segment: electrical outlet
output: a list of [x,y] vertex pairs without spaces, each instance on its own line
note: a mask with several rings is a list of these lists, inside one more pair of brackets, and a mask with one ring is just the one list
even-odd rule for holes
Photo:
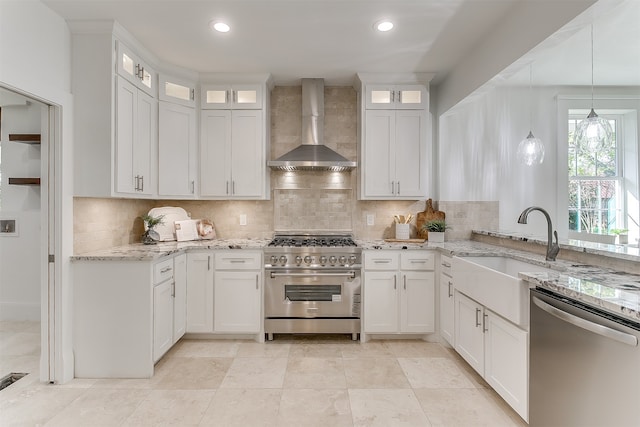
[[366,218],[367,224],[367,226],[373,226],[374,224],[374,215],[372,214],[367,214]]
[[246,226],[247,224],[247,215],[245,214],[241,214],[239,219],[241,227],[242,226]]

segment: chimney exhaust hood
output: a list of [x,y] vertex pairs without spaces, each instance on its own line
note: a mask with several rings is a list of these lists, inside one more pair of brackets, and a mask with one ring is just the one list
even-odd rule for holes
[[302,82],[302,145],[301,145],[278,158],[267,163],[270,168],[274,170],[294,171],[299,170],[346,171],[355,168],[357,164],[347,159],[323,144],[324,112],[324,80],[317,78],[304,78]]

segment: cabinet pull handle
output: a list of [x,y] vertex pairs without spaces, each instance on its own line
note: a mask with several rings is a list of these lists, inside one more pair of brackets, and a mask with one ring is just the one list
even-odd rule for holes
[[163,274],[168,272],[172,270],[172,267],[166,267],[162,269],[161,269],[160,273]]
[[144,176],[141,175],[140,178],[140,187],[139,191],[144,191]]
[[453,296],[452,289],[452,282],[450,281],[448,281],[448,297],[452,297]]
[[393,181],[392,180],[391,185],[392,194],[395,194],[395,181]]
[[383,260],[374,260],[374,263],[379,264],[387,264],[391,262],[391,260],[387,259]]
[[476,322],[475,326],[477,327],[481,326],[481,323],[478,316],[481,312],[482,310],[478,308],[476,308]]
[[171,295],[171,296],[175,298],[175,282],[172,282]]
[[243,259],[230,259],[229,262],[232,263],[244,263],[247,261]]
[[190,99],[193,100],[195,100],[195,89],[191,89]]
[[259,276],[260,275],[256,274],[256,290],[259,290]]
[[483,333],[487,332],[488,330],[487,326],[486,328],[487,319],[488,315],[486,314],[484,314],[483,317],[483,323],[482,327],[483,329]]
[[400,195],[400,181],[398,181],[397,184],[397,194]]
[[398,103],[402,104],[402,91],[400,90],[398,90]]
[[138,64],[135,65],[135,70],[134,75],[139,78],[140,77],[140,73],[139,68],[140,70],[140,65]]
[[226,194],[229,194],[229,181],[226,181]]
[[193,179],[191,182],[191,193],[194,194],[195,192],[195,182]]
[[406,275],[404,275],[403,278],[403,283],[404,281],[403,286],[404,290],[408,289],[407,288],[406,279]]
[[212,256],[208,255],[207,260],[207,271],[210,271],[211,267],[210,263],[211,259],[211,257]]
[[395,101],[395,90],[392,90],[391,93],[391,102],[394,103]]
[[427,262],[427,261],[423,259],[421,260],[416,260],[414,259],[409,261],[412,263],[416,263],[423,264]]
[[235,194],[235,182],[236,181],[232,180],[232,195]]
[[441,264],[443,267],[450,268],[451,266],[451,264],[446,262],[442,262]]
[[394,276],[394,290],[397,289],[397,276]]

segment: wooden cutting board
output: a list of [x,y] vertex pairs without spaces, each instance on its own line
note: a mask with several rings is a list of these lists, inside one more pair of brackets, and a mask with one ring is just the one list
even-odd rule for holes
[[434,210],[432,203],[432,199],[428,199],[426,202],[426,206],[425,211],[417,213],[416,218],[416,225],[418,237],[428,239],[428,232],[422,229],[422,226],[430,221],[436,219],[445,220],[445,213],[441,211]]

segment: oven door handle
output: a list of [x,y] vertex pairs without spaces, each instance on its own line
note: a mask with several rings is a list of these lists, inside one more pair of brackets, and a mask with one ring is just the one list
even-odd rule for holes
[[282,277],[319,277],[317,276],[324,277],[349,277],[353,279],[356,277],[356,272],[353,271],[337,273],[325,272],[296,273],[295,272],[285,273],[273,272],[269,273],[271,278]]

